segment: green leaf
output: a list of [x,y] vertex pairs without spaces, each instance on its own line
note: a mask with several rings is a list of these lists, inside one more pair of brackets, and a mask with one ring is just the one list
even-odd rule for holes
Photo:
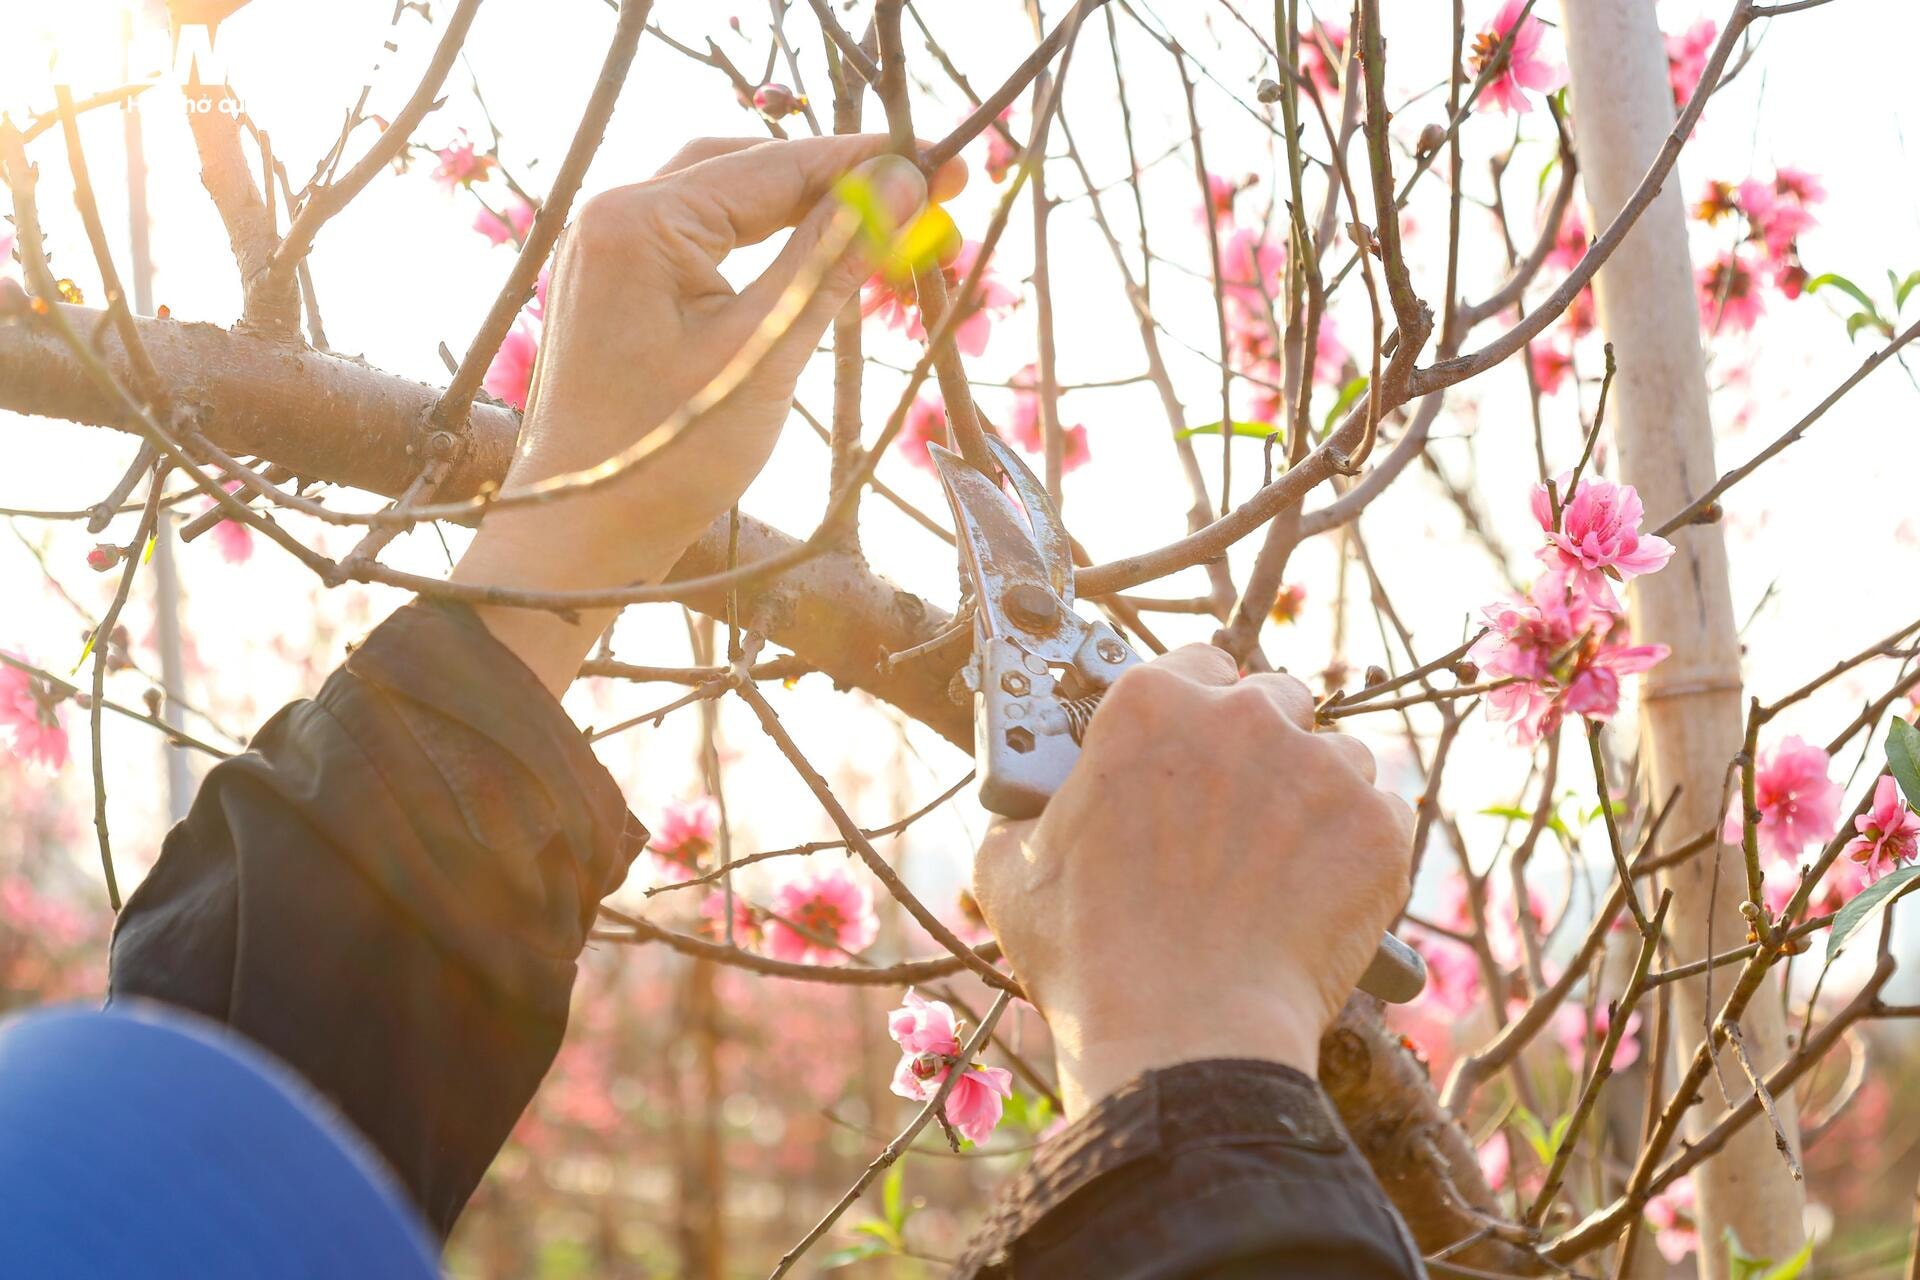
[[1863,311],[1850,316],[1846,323],[1847,335],[1851,341],[1857,340],[1857,336],[1861,329],[1870,327],[1888,337],[1892,336],[1892,327],[1877,315]]
[[1728,1248],[1729,1280],[1796,1280],[1811,1262],[1814,1241],[1808,1239],[1793,1256],[1776,1266],[1771,1258],[1759,1257],[1746,1253],[1733,1229],[1729,1226],[1724,1233]]
[[904,1225],[905,1216],[903,1188],[904,1182],[904,1165],[896,1163],[889,1170],[883,1182],[882,1201],[885,1220],[897,1230]]
[[1551,1162],[1554,1149],[1550,1136],[1538,1118],[1525,1106],[1516,1106],[1510,1118],[1544,1166]]
[[1531,811],[1515,806],[1489,806],[1478,811],[1481,815],[1502,817],[1511,821],[1530,822],[1532,818]]
[[1920,876],[1920,866],[1908,866],[1892,870],[1857,894],[1836,913],[1827,942],[1826,959],[1829,964],[1839,955],[1848,939],[1870,918],[1916,878]]
[[1561,1148],[1566,1139],[1567,1133],[1574,1116],[1569,1112],[1558,1119],[1548,1137],[1550,1152],[1558,1152]]
[[[1895,279],[1894,284],[1894,296],[1896,312],[1904,307],[1907,298],[1916,287],[1920,287],[1920,269],[1910,273],[1903,279]],[[1890,271],[1890,277],[1894,274]]]
[[1557,169],[1559,165],[1559,157],[1557,151],[1549,159],[1539,172],[1536,183],[1536,198],[1544,193],[1548,180]]
[[1811,1262],[1814,1243],[1812,1239],[1808,1239],[1794,1256],[1765,1273],[1764,1280],[1797,1280]]
[[822,1271],[839,1269],[870,1258],[885,1255],[889,1250],[875,1243],[865,1242],[837,1250],[822,1257],[816,1265]]
[[1839,289],[1854,299],[1870,313],[1877,315],[1876,304],[1859,287],[1846,278],[1835,273],[1824,273],[1807,282],[1804,291],[1809,294],[1816,292],[1823,288],[1831,287]]
[[1920,730],[1903,720],[1895,718],[1890,724],[1885,753],[1890,769],[1909,805],[1920,805]]
[[890,1245],[895,1242],[894,1229],[887,1223],[878,1219],[869,1219],[853,1226],[852,1231],[857,1234],[865,1235]]
[[1369,379],[1363,374],[1351,380],[1343,386],[1335,401],[1323,419],[1321,430],[1323,436],[1331,430],[1334,422],[1352,406],[1366,390]]
[[[1283,434],[1281,428],[1271,423],[1234,421],[1229,424],[1230,434],[1240,437],[1264,438]],[[1217,421],[1199,426],[1185,428],[1176,433],[1176,439],[1185,439],[1203,435],[1220,435],[1222,424]]]

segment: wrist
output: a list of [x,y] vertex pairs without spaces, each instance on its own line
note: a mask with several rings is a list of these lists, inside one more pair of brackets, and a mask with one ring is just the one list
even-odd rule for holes
[[[662,580],[699,531],[682,540],[671,531],[623,538],[610,557],[606,545],[610,523],[597,521],[583,500],[574,500],[581,508],[570,512],[565,506],[516,508],[496,513],[483,525],[449,577],[455,583],[545,593],[607,589]],[[493,636],[518,657],[557,698],[566,691],[595,642],[617,614],[617,608],[580,609],[570,618],[546,609],[474,601],[472,610]]]
[[1265,991],[1224,991],[1197,996],[1183,988],[1162,1006],[1136,1000],[1126,1010],[1086,1012],[1049,1006],[1048,1019],[1053,1035],[1061,1094],[1067,1116],[1077,1117],[1131,1080],[1147,1072],[1188,1062],[1218,1059],[1265,1060],[1289,1066],[1312,1078],[1316,1075],[1321,1030],[1317,1010]]

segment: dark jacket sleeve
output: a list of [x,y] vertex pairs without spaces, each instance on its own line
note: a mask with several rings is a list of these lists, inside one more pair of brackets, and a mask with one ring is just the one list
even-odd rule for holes
[[415,602],[380,625],[312,699],[286,706],[257,735],[249,751],[216,765],[119,920],[113,942],[109,1000],[144,996],[224,1022],[288,1062],[329,1098],[387,1159],[432,1226],[445,1236],[551,1064],[565,1027],[576,962],[600,899],[619,884],[647,836],[550,692],[464,608]]
[[1427,1274],[1405,1228],[1313,1080],[1290,1068],[1269,1062],[1213,1060],[1149,1072],[1104,1100],[1040,1149],[1031,1164],[1000,1199],[954,1274],[971,1280],[1087,1276],[1113,1280],[1394,1280]]

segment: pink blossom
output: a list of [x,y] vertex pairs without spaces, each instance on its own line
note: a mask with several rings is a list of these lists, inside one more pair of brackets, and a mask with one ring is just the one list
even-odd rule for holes
[[787,962],[824,964],[845,963],[849,953],[857,953],[871,945],[879,928],[868,889],[842,867],[803,871],[781,885],[774,893],[767,930],[767,948],[773,957]]
[[[1867,865],[1845,857],[1836,860],[1809,895],[1804,913],[1808,918],[1832,914],[1878,877]],[[1782,916],[1801,884],[1801,868],[1797,861],[1790,859],[1773,859],[1763,868],[1763,903],[1775,918]]]
[[1697,284],[1703,323],[1710,332],[1718,332],[1723,324],[1735,330],[1750,331],[1763,312],[1763,300],[1753,268],[1744,257],[1734,251],[1728,251],[1698,270]]
[[1576,340],[1592,332],[1596,326],[1596,308],[1592,289],[1589,285],[1578,293],[1564,314],[1562,321],[1570,340]]
[[474,218],[473,229],[481,234],[495,247],[511,242],[517,244],[523,243],[532,224],[536,212],[535,207],[516,194],[498,211],[484,205]]
[[[250,559],[253,549],[252,530],[242,522],[224,518],[214,525],[210,531],[213,543],[223,560],[231,564],[241,564]],[[229,495],[238,492],[242,485],[237,481],[226,481],[223,486]],[[209,500],[202,509],[203,513],[215,509],[216,504]]]
[[[1829,753],[1790,735],[1759,755],[1755,771],[1756,804],[1760,814],[1757,834],[1760,851],[1772,858],[1794,860],[1809,843],[1829,839],[1837,828],[1842,789],[1828,777]],[[1740,841],[1744,830],[1738,793],[1723,826],[1723,838],[1730,843]]]
[[[1593,1008],[1591,1023],[1585,1006],[1568,1003],[1561,1006],[1555,1013],[1554,1030],[1573,1068],[1577,1070],[1596,1059],[1610,1028],[1611,1012],[1607,1006]],[[1637,1035],[1642,1021],[1637,1011],[1630,1014],[1611,1063],[1613,1070],[1624,1070],[1638,1060],[1640,1049]]]
[[[944,1001],[928,1001],[909,988],[902,1007],[888,1014],[888,1032],[903,1051],[890,1085],[893,1093],[916,1102],[933,1099],[958,1059],[962,1048],[953,1011]],[[985,1142],[1001,1119],[1004,1099],[1012,1096],[1012,1076],[1006,1069],[982,1067],[971,1063],[946,1097],[943,1110],[948,1123],[965,1138],[977,1145]]]
[[1783,199],[1774,184],[1748,178],[1738,189],[1739,205],[1747,215],[1755,237],[1762,242],[1769,257],[1778,258],[1786,254],[1800,234],[1816,225],[1816,220],[1803,203],[1796,199]]
[[218,552],[225,561],[231,564],[242,564],[249,560],[254,549],[253,532],[246,524],[232,520],[221,520],[213,526],[210,535]]
[[527,314],[535,318],[543,320],[547,301],[547,296],[550,280],[550,269],[544,266],[536,277],[533,301],[528,304],[525,309]]
[[1788,166],[1781,166],[1776,169],[1775,188],[1780,195],[1792,198],[1802,204],[1812,204],[1824,201],[1827,193],[1821,179],[1806,171]]
[[1256,327],[1241,349],[1254,349],[1271,341],[1271,319],[1274,302],[1280,296],[1281,274],[1286,259],[1281,246],[1255,228],[1235,229],[1221,247],[1222,296],[1228,305],[1230,326],[1251,323]]
[[[1531,111],[1533,105],[1525,90],[1546,93],[1560,87],[1566,69],[1547,62],[1538,52],[1545,32],[1544,24],[1530,15],[1522,19],[1527,0],[1506,0],[1487,27],[1476,36],[1470,62],[1476,77],[1485,73],[1491,64],[1495,71],[1482,90],[1480,101],[1506,113],[1521,114]],[[1499,52],[1500,43],[1518,23],[1519,27],[1504,54]]]
[[648,847],[660,862],[663,873],[677,878],[700,871],[703,857],[712,849],[719,822],[719,806],[712,797],[703,795],[690,800],[669,804]]
[[482,384],[487,393],[517,409],[525,410],[539,340],[523,320],[509,331],[491,362]]
[[1682,109],[1691,99],[1703,74],[1718,35],[1717,24],[1711,19],[1701,19],[1681,34],[1664,36],[1665,49],[1669,67],[1669,79],[1676,109]]
[[[1045,445],[1040,395],[1033,389],[1039,379],[1035,366],[1029,365],[1022,368],[1012,380],[1016,385],[1016,395],[1008,426],[1008,433],[1015,443],[1030,453],[1043,454]],[[1063,428],[1064,448],[1062,472],[1069,473],[1088,462],[1091,458],[1087,429],[1083,424]]]
[[1195,219],[1203,225],[1208,218],[1223,226],[1230,226],[1233,221],[1233,210],[1234,202],[1243,184],[1219,174],[1210,173],[1206,175],[1207,199],[1204,206],[1196,211]]
[[[737,892],[733,898],[733,940],[736,946],[750,950],[760,945],[763,937],[762,914]],[[700,912],[705,932],[716,940],[726,940],[727,895],[723,889],[715,889],[702,901]]]
[[1551,343],[1537,343],[1528,345],[1528,358],[1535,384],[1542,395],[1555,395],[1573,368],[1573,359],[1571,353]]
[[1478,960],[1469,948],[1448,938],[1435,938],[1430,942],[1423,940],[1418,948],[1427,965],[1428,981],[1420,996],[1421,1001],[1447,1020],[1456,1020],[1465,1016],[1479,1005],[1482,994],[1482,974]]
[[431,176],[450,190],[457,186],[468,186],[485,179],[496,163],[491,156],[476,152],[473,142],[465,136],[447,147],[434,153],[440,162]]
[[1316,336],[1314,380],[1323,385],[1339,385],[1344,379],[1344,371],[1351,355],[1339,339],[1338,328],[1333,314],[1322,314]]
[[[1554,525],[1551,497],[1545,484],[1536,487],[1531,498],[1531,510],[1549,540],[1538,556],[1552,569],[1572,574],[1575,588],[1598,602],[1614,599],[1608,579],[1623,581],[1663,568],[1674,552],[1673,544],[1656,535],[1638,533],[1645,511],[1634,487],[1596,478],[1583,478],[1569,501],[1563,491],[1560,525]],[[1563,473],[1556,483],[1563,490],[1571,478]]]
[[0,728],[9,729],[14,753],[49,770],[61,769],[69,759],[69,745],[66,732],[61,724],[53,691],[27,672],[12,666],[0,665]]
[[[987,149],[985,168],[992,181],[997,184],[1002,182],[1020,158],[1020,148],[998,128],[991,128],[986,131]],[[1004,126],[1011,120],[1012,108],[1008,107],[999,115],[999,123]]]
[[926,447],[930,444],[947,445],[949,437],[943,403],[938,397],[923,396],[916,399],[908,410],[901,430],[895,438],[894,447],[913,465],[931,471],[934,465]]
[[1511,1154],[1508,1140],[1505,1134],[1497,1132],[1476,1148],[1477,1159],[1489,1188],[1498,1191],[1504,1188],[1510,1175]]
[[1896,782],[1891,776],[1883,775],[1877,780],[1873,803],[1867,812],[1854,818],[1857,834],[1842,850],[1847,856],[1871,870],[1884,856],[1890,866],[1912,860],[1920,839],[1920,818],[1907,805]]
[[1671,1264],[1679,1264],[1688,1254],[1699,1249],[1699,1233],[1694,1213],[1695,1205],[1694,1189],[1689,1177],[1681,1177],[1647,1202],[1644,1211],[1646,1220],[1655,1230],[1655,1242],[1663,1257]]
[[1621,676],[1646,671],[1668,656],[1666,645],[1629,645],[1621,641],[1628,624],[1606,601],[1597,601],[1574,589],[1568,576],[1548,571],[1535,584],[1528,597],[1487,607],[1483,612],[1490,630],[1468,652],[1485,674],[1511,681],[1488,691],[1487,702],[1491,718],[1507,722],[1516,740],[1525,744],[1556,730],[1567,710],[1599,721],[1611,718],[1618,710]]
[[1299,45],[1299,60],[1302,73],[1324,99],[1338,93],[1341,68],[1345,60],[1348,32],[1343,24],[1316,22],[1311,29],[1301,34]]
[[1544,261],[1547,267],[1560,271],[1571,271],[1583,258],[1589,246],[1587,230],[1578,211],[1569,205],[1563,216],[1556,233],[1554,244]]
[[1277,591],[1268,616],[1277,623],[1289,624],[1297,621],[1303,612],[1308,592],[1303,583],[1284,583]]
[[[928,337],[917,302],[913,278],[888,269],[874,274],[863,288],[862,316],[878,316],[888,328],[903,328],[909,338],[923,341]],[[972,308],[951,328],[955,343],[964,354],[978,356],[984,352],[994,319],[1006,314],[1019,302],[1019,296],[989,267],[983,271]],[[952,300],[978,260],[981,246],[977,241],[963,241],[952,261],[941,267]]]

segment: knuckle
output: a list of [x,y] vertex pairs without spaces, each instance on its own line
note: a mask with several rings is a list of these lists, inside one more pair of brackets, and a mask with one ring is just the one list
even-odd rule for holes
[[575,251],[597,256],[629,241],[636,231],[636,205],[640,203],[629,191],[610,191],[597,194],[581,204],[573,220],[569,233],[569,242]]
[[1144,664],[1129,668],[1113,685],[1103,700],[1102,711],[1111,705],[1123,717],[1156,716],[1181,702],[1189,683],[1175,673],[1151,664]]

